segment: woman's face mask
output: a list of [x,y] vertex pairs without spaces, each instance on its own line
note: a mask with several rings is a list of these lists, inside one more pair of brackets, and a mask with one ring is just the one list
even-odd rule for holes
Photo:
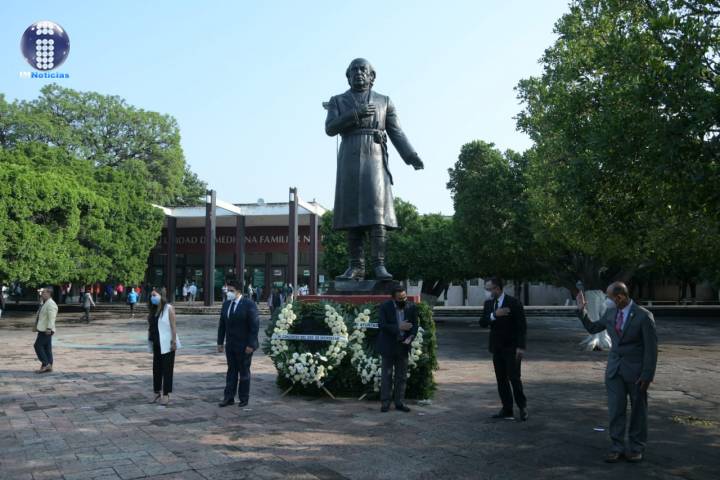
[[152,305],[158,305],[160,302],[160,296],[156,295],[152,295],[150,300]]

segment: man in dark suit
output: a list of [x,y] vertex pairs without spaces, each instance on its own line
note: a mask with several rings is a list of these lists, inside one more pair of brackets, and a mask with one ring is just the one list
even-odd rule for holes
[[485,289],[489,294],[490,298],[484,303],[483,315],[479,324],[484,328],[490,327],[489,344],[489,350],[493,355],[493,362],[498,388],[499,395],[502,402],[502,410],[491,417],[495,418],[514,419],[513,404],[513,398],[519,409],[521,421],[527,420],[528,415],[521,377],[521,363],[526,347],[526,335],[527,325],[523,305],[516,299],[504,293],[502,280],[497,277],[493,277],[485,283]]
[[218,353],[225,351],[228,367],[223,401],[218,406],[223,407],[233,404],[236,393],[239,399],[239,407],[248,405],[250,385],[250,369],[253,352],[258,348],[259,317],[256,303],[242,296],[242,286],[237,280],[229,283],[225,301],[222,306],[218,330]]
[[592,334],[607,330],[613,344],[609,352],[605,378],[608,397],[609,431],[612,443],[611,448],[605,459],[609,463],[618,462],[625,449],[625,441],[627,398],[630,398],[631,406],[629,434],[630,451],[625,457],[632,462],[642,461],[647,438],[647,391],[654,378],[656,368],[658,344],[654,318],[651,312],[630,300],[627,286],[621,282],[615,282],[609,286],[606,292],[608,298],[615,305],[609,308],[597,322],[591,322],[586,309],[587,303],[581,290],[577,297],[578,314],[586,330]]
[[[404,288],[399,285],[393,289],[392,299],[385,302],[379,307],[379,334],[377,340],[377,350],[381,355],[382,359],[381,370],[381,412],[388,412],[391,398],[394,400],[396,410],[407,412],[411,411],[404,403],[408,364],[408,357],[412,342],[417,333],[419,327],[417,309],[414,303],[407,301],[407,295]],[[394,383],[394,396],[392,395]]]

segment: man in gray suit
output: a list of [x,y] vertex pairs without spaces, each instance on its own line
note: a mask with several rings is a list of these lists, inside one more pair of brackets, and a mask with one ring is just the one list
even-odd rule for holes
[[591,321],[586,310],[587,303],[581,290],[577,297],[578,314],[587,331],[592,334],[607,330],[613,344],[609,353],[605,379],[608,397],[609,430],[612,446],[605,460],[611,464],[619,461],[624,452],[624,444],[626,425],[627,398],[630,397],[631,407],[629,432],[630,452],[626,454],[627,460],[633,462],[642,461],[647,438],[647,391],[655,375],[658,345],[654,319],[652,313],[632,301],[625,283],[615,282],[608,287],[606,292],[608,299],[614,303],[597,322]]

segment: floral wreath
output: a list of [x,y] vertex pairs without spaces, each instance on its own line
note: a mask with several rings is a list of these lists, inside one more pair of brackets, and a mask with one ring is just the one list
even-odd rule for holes
[[347,353],[346,347],[348,336],[348,332],[342,315],[330,304],[325,304],[325,322],[331,331],[331,335],[340,339],[330,341],[325,353],[317,352],[306,352],[302,351],[305,342],[301,341],[297,342],[297,347],[293,348],[294,352],[290,355],[290,347],[287,340],[279,337],[288,334],[297,317],[293,310],[293,304],[288,304],[280,311],[270,342],[271,350],[269,355],[273,361],[279,373],[287,378],[294,384],[299,382],[303,385],[316,384],[319,388],[323,386],[333,368],[339,365]]
[[[372,386],[374,392],[378,392],[380,388],[381,376],[381,364],[380,355],[375,353],[370,348],[365,346],[364,342],[368,325],[371,320],[371,311],[366,308],[359,311],[353,322],[354,329],[349,338],[350,342],[350,348],[352,352],[351,363],[355,368],[363,384]],[[410,377],[413,369],[415,369],[422,353],[424,328],[419,327],[416,335],[411,344],[411,348],[408,358],[408,366],[407,377]]]

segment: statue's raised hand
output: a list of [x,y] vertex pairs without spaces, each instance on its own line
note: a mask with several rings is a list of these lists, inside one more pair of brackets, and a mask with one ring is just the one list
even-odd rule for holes
[[417,154],[411,163],[415,170],[420,170],[424,168],[424,164]]

